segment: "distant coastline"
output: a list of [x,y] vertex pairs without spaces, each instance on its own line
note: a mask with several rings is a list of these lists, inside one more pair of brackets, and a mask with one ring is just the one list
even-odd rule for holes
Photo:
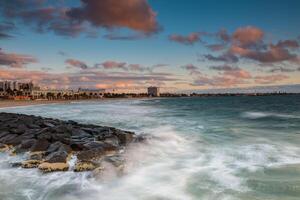
[[300,95],[300,93],[223,93],[217,94],[211,93],[201,94],[193,93],[189,95],[185,94],[177,94],[165,93],[158,97],[136,96],[134,97],[130,96],[130,97],[126,96],[126,97],[122,96],[111,98],[107,98],[85,99],[81,99],[75,100],[77,99],[67,100],[63,99],[55,100],[49,100],[45,99],[41,100],[22,100],[4,99],[0,99],[0,109],[3,108],[15,107],[26,106],[30,106],[48,104],[68,104],[74,102],[87,102],[91,101],[95,102],[100,101],[98,102],[105,101],[114,100],[137,99],[141,99],[174,98],[184,98],[188,97],[192,98],[197,97],[231,97],[252,96],[285,96]]

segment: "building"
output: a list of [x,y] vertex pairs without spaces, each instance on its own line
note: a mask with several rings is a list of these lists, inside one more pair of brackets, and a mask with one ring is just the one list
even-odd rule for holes
[[150,86],[152,87],[148,87],[148,96],[156,97],[160,96],[160,94],[159,87],[154,87]]
[[102,98],[105,92],[105,89],[85,89],[79,88],[78,91],[78,95],[82,97],[98,98]]
[[32,89],[31,95],[33,99],[64,99],[66,98],[74,95],[74,91],[72,90],[55,89],[49,89],[41,90],[38,88],[33,90]]

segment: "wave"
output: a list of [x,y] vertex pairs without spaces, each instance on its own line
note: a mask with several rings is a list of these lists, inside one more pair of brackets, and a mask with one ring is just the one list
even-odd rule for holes
[[250,119],[254,119],[267,118],[271,117],[287,119],[300,119],[300,116],[287,114],[283,114],[268,112],[256,112],[248,111],[250,112],[246,112],[242,113],[242,117]]

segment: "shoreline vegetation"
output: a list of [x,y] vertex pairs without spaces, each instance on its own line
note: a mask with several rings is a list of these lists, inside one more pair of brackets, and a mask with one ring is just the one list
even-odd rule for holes
[[[136,135],[135,133],[118,129],[111,127],[88,124],[81,124],[71,120],[67,121],[30,115],[7,113],[0,113],[0,153],[7,153],[11,156],[22,155],[23,160],[19,162],[10,163],[11,167],[30,168],[37,168],[43,172],[63,171],[67,171],[71,170],[76,172],[91,171],[97,175],[103,170],[103,164],[107,163],[121,173],[125,163],[123,156],[127,146],[132,143],[142,142],[146,140],[146,135]],[[70,160],[75,160],[75,165],[70,167]]]
[[244,96],[277,96],[296,95],[300,95],[300,93],[279,93],[275,92],[277,93],[205,93],[201,94],[195,93],[191,93],[190,95],[184,94],[178,94],[166,93],[162,94],[158,97],[141,96],[135,95],[137,96],[129,96],[119,95],[115,97],[92,98],[88,99],[40,99],[30,100],[32,99],[24,100],[4,99],[0,99],[0,109],[3,108],[15,107],[26,106],[40,105],[47,104],[66,104],[74,102],[101,101],[111,100],[130,99],[145,99],[162,98],[183,97],[211,97]]

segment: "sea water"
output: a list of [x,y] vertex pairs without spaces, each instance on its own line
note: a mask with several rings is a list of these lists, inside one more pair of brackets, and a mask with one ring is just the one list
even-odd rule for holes
[[36,169],[10,168],[9,163],[23,159],[21,155],[12,157],[6,154],[0,154],[0,200],[7,200],[222,200],[300,200],[300,95],[292,96],[236,97],[172,98],[163,98],[140,100],[121,100],[86,102],[75,102],[68,104],[43,105],[1,109],[0,111],[30,114],[101,125],[111,126],[136,132],[138,134],[149,134],[153,136],[149,142],[129,146],[125,156],[126,160],[125,173],[120,176],[115,171],[108,168],[104,171],[101,178],[94,178],[89,172],[77,173],[71,171],[43,174]]

